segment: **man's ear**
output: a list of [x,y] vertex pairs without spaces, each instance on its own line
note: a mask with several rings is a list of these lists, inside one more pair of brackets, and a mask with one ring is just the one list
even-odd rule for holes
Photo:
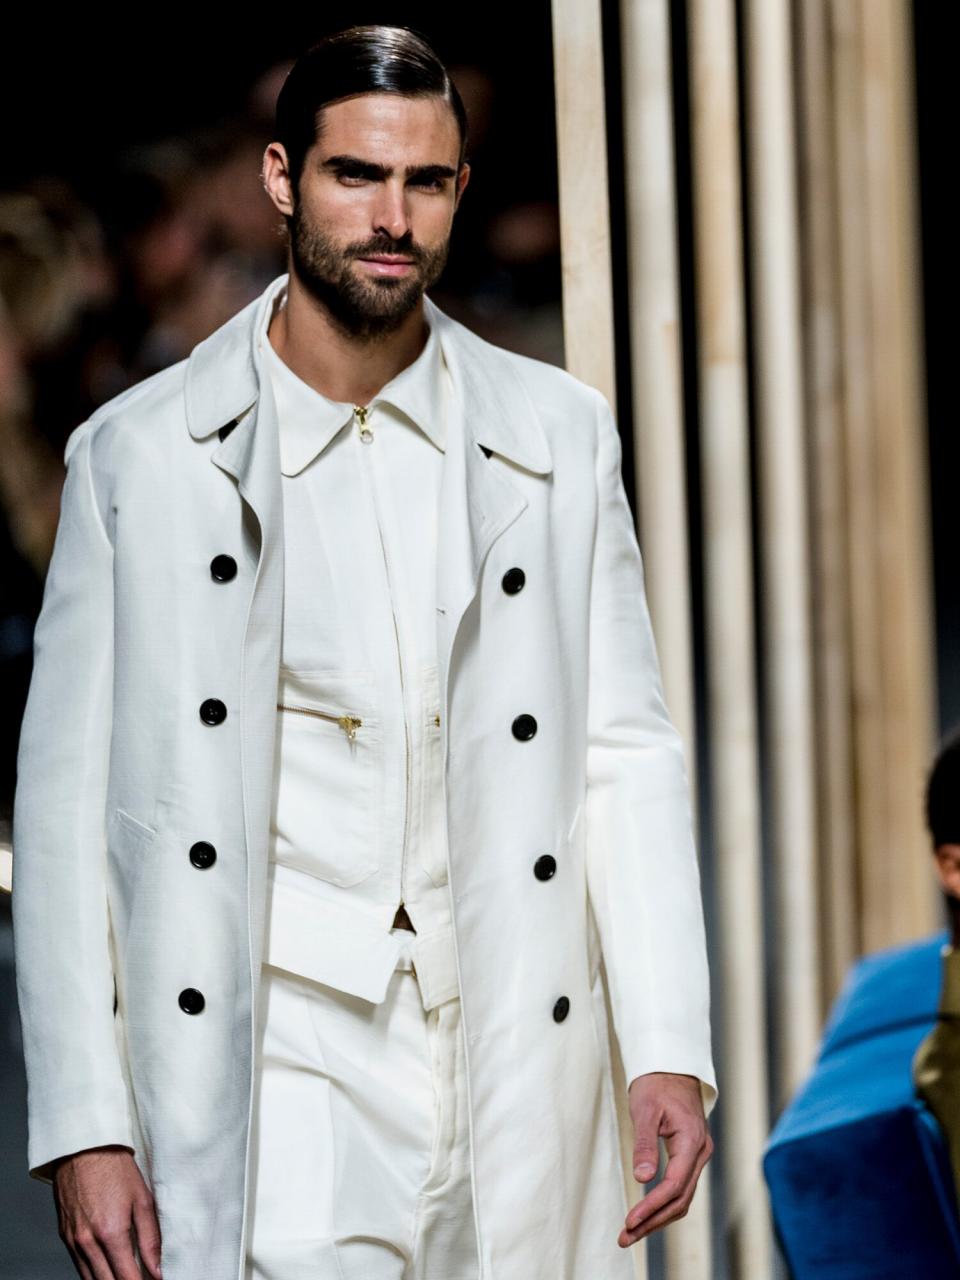
[[960,900],[960,844],[950,843],[941,843],[935,847],[934,853],[938,875],[944,890],[949,896]]
[[456,181],[456,189],[455,212],[458,207],[464,190],[469,180],[471,168],[469,163],[464,161]]

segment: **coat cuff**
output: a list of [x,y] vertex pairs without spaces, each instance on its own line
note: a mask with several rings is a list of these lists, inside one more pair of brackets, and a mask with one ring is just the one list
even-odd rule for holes
[[624,1056],[625,1078],[627,1082],[627,1094],[633,1081],[640,1075],[655,1072],[666,1072],[693,1076],[698,1080],[705,1118],[709,1117],[718,1100],[718,1090],[714,1068],[709,1056],[704,1060],[703,1052],[679,1043],[671,1048],[652,1050],[648,1047],[641,1053],[633,1055],[629,1060]]
[[52,1184],[54,1162],[62,1157],[95,1147],[118,1145],[126,1147],[133,1153],[135,1148],[126,1108],[126,1098],[112,1106],[105,1102],[97,1108],[88,1106],[54,1116],[44,1116],[42,1125],[31,1120],[28,1142],[28,1165],[30,1177]]

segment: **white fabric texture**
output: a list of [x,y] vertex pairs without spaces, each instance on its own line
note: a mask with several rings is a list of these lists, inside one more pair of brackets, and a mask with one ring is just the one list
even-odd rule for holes
[[263,968],[263,1053],[254,1118],[246,1280],[475,1280],[479,1276],[469,1166],[467,1103],[460,1001],[455,997],[425,1011],[412,961],[412,932],[396,929],[401,950],[384,1001],[377,1004],[268,965]]
[[[258,338],[277,411],[284,506],[284,605],[269,872],[268,941],[262,973],[262,1040],[254,1118],[247,1255],[247,1280],[475,1280],[479,1271],[471,1187],[464,1051],[445,863],[435,616],[437,507],[444,452],[448,376],[434,329],[419,356],[382,388],[363,414],[314,390],[279,357],[267,333],[272,306]],[[417,932],[390,926],[401,900]],[[385,753],[397,762],[388,775],[403,785],[385,786]]]
[[[14,947],[28,1097],[28,1170],[48,1182],[55,1157],[105,1143],[129,1146],[155,1196],[166,1280],[242,1280],[260,977],[264,953],[284,599],[283,495],[276,407],[257,340],[280,280],[197,346],[188,358],[112,398],[69,436],[59,525],[34,640],[34,667],[20,735],[14,815]],[[683,744],[666,711],[613,409],[601,394],[562,370],[486,342],[424,296],[425,319],[437,332],[452,384],[437,532],[436,617],[449,892],[465,1047],[473,1188],[483,1280],[629,1279],[634,1259],[615,1242],[628,1204],[620,1159],[630,1162],[625,1090],[613,1090],[614,1030],[627,1080],[650,1070],[697,1076],[708,1112],[718,1097],[710,1044],[709,967]],[[383,803],[395,815],[404,764],[395,721],[383,738]],[[317,634],[343,611],[323,596],[314,599]],[[381,880],[374,875],[341,893],[346,909]],[[393,892],[370,912],[389,934]],[[354,550],[346,541],[327,550],[339,565]],[[326,896],[344,888],[309,876]],[[556,873],[539,878],[547,854]]]
[[[270,857],[271,908],[266,959],[272,964],[375,1002],[383,999],[397,960],[399,942],[390,929],[401,900],[416,930],[415,952],[426,1008],[457,993],[443,826],[435,593],[438,498],[443,465],[449,380],[435,328],[417,358],[390,380],[369,404],[363,425],[352,404],[333,401],[306,383],[279,357],[267,333],[274,305],[266,307],[259,342],[277,410],[283,493],[285,564],[282,650],[278,696],[278,717]],[[274,286],[275,306],[285,305],[285,288]],[[341,715],[353,716],[358,723],[336,723]]]

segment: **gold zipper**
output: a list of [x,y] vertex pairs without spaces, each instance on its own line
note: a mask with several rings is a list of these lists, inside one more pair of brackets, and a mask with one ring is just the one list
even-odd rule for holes
[[372,429],[367,424],[368,408],[364,406],[354,405],[354,414],[358,421],[360,426],[360,438],[364,443],[368,443],[373,437]]
[[[403,702],[405,782],[403,827],[401,838],[401,860],[400,869],[401,901],[398,909],[405,907],[402,897],[410,804],[410,731],[406,708],[402,650],[393,593],[389,558],[383,538],[383,532],[377,515],[377,527],[384,563],[397,651],[401,690],[401,698]],[[368,407],[354,405],[354,413],[360,425],[360,438],[365,443],[369,443],[373,438],[372,429],[367,425]],[[371,476],[371,481],[374,491],[376,486]],[[376,507],[376,497],[374,492],[374,503]]]
[[329,720],[339,724],[351,742],[355,741],[357,728],[362,725],[362,720],[358,717],[346,714],[338,715],[321,711],[317,709],[293,705],[277,703],[277,709],[302,713]]

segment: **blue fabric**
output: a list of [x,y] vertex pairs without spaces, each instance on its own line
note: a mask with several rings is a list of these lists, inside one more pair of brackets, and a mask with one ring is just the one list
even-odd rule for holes
[[946,932],[863,958],[852,967],[827,1019],[813,1071],[778,1119],[765,1147],[763,1165],[776,1231],[794,1280],[901,1280],[920,1274],[926,1280],[956,1280],[960,1273],[960,1231],[946,1143],[936,1120],[914,1092],[911,1070],[913,1054],[936,1020],[942,977],[941,948],[949,939]]

